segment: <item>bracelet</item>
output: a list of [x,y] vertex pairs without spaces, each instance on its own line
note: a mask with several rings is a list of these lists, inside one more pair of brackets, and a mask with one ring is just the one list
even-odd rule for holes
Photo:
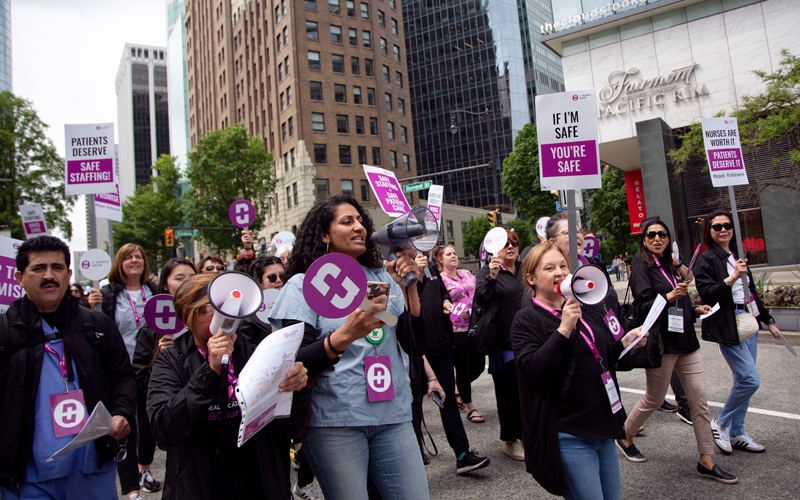
[[329,348],[337,357],[341,357],[344,353],[344,350],[340,351],[335,348],[332,343],[331,338],[332,333],[326,337],[327,344]]
[[427,381],[428,383],[429,385],[429,383],[439,381],[435,378],[431,379]]

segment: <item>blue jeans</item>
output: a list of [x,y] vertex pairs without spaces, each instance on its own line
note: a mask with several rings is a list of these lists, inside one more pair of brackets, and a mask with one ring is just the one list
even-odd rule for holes
[[303,437],[303,445],[326,500],[367,500],[367,474],[371,477],[384,500],[429,500],[428,484],[418,444],[411,422],[390,425],[350,427],[310,427]]
[[729,345],[719,344],[721,352],[732,372],[733,378],[733,386],[719,417],[718,422],[722,428],[730,428],[730,437],[744,435],[744,420],[748,409],[751,396],[759,389],[760,379],[756,364],[758,337],[757,333],[738,345]]
[[583,439],[570,434],[559,432],[558,437],[562,463],[571,491],[565,498],[572,500],[617,500],[621,498],[622,489],[620,467],[617,453],[613,439]]

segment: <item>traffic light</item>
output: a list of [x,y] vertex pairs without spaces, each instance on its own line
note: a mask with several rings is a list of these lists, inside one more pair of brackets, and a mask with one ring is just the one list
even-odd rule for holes
[[165,245],[168,247],[173,247],[175,246],[174,239],[174,233],[173,229],[165,229]]
[[497,211],[493,209],[493,211],[488,212],[488,218],[489,222],[492,227],[497,227],[496,215]]

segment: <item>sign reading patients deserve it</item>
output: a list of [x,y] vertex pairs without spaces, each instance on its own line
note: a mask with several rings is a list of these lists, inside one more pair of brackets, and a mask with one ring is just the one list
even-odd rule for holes
[[435,217],[438,225],[440,223],[441,217],[443,201],[443,194],[444,186],[438,185],[432,185],[429,190],[428,195],[428,203],[427,207]]
[[368,181],[383,211],[391,217],[397,217],[411,210],[400,185],[393,172],[364,164],[363,168]]
[[0,314],[4,314],[10,304],[24,295],[24,290],[15,279],[16,263],[16,257],[18,248],[23,242],[19,240],[6,237],[0,236]]
[[146,304],[144,310],[144,317],[148,326],[158,333],[164,335],[174,335],[184,330],[185,326],[178,317],[174,307],[173,296],[168,294],[158,294],[149,299]]
[[83,276],[88,279],[94,281],[100,280],[106,277],[110,271],[112,262],[110,256],[106,252],[101,249],[91,249],[83,254],[79,263],[80,271]]
[[65,125],[65,137],[66,141],[65,158],[65,194],[70,195],[109,193],[115,190],[114,174],[114,164],[115,152],[113,123],[103,123],[99,124]]
[[536,96],[536,114],[540,167],[540,182],[542,191],[559,190],[590,189],[601,188],[601,178],[598,135],[597,98],[595,89],[589,89]]
[[280,290],[276,289],[266,289],[262,291],[263,301],[261,306],[256,314],[259,320],[263,321],[265,323],[269,323],[268,319],[280,293]]
[[248,200],[238,200],[233,202],[229,208],[229,219],[234,226],[241,228],[245,228],[250,226],[255,221],[256,213],[255,207]]
[[121,222],[122,218],[121,200],[120,196],[118,179],[115,178],[115,189],[107,193],[95,194],[94,200],[96,217],[104,218],[112,221]]
[[736,118],[702,118],[702,125],[703,138],[713,186],[718,187],[745,185],[750,184],[745,168],[739,135],[738,123]]
[[24,230],[26,235],[26,239],[30,239],[39,236],[47,234],[46,224],[41,204],[35,203],[25,204],[19,206],[20,214]]
[[347,316],[358,308],[367,293],[367,282],[366,273],[358,262],[351,257],[338,253],[330,253],[314,261],[305,274],[303,284],[303,294],[307,304],[319,315],[326,318],[341,318]]

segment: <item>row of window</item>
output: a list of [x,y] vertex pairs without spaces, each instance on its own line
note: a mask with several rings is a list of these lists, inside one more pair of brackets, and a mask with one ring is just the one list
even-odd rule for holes
[[[310,90],[310,99],[314,101],[323,101],[323,86],[322,82],[316,81],[311,81],[309,86]],[[338,103],[347,103],[347,89],[345,84],[334,84],[334,100]],[[363,105],[363,99],[362,88],[359,86],[352,86],[353,93],[352,98],[354,104]],[[367,87],[367,104],[370,106],[376,106],[376,89]],[[384,93],[384,97],[385,107],[387,111],[393,111],[394,107],[392,94]],[[398,112],[401,116],[405,116],[405,101],[401,98],[397,98],[397,108]],[[291,105],[291,96],[289,96],[289,105]],[[286,89],[290,92],[290,87]]]
[[[336,25],[329,25],[329,31],[330,41],[333,43],[342,44],[344,43],[342,26]],[[309,40],[319,40],[319,27],[317,22],[311,21],[306,21],[306,35]],[[348,28],[348,38],[350,46],[359,46],[357,28]],[[361,40],[364,48],[372,48],[372,43],[371,32],[367,30],[362,30]],[[389,45],[386,38],[380,36],[380,49],[382,54],[389,57]],[[397,44],[393,44],[392,52],[394,61],[401,62],[400,48]],[[281,35],[277,36],[278,51],[280,51],[281,43]],[[284,38],[284,46],[287,40]]]
[[[331,54],[332,72],[345,74],[345,56],[338,54]],[[314,70],[321,70],[322,68],[320,51],[308,51],[308,68]],[[365,57],[365,76],[374,77],[374,60]],[[360,75],[360,57],[351,57],[351,74],[356,75]],[[391,83],[391,71],[388,65],[382,65],[383,82]],[[403,74],[399,71],[395,71],[395,76],[394,83],[399,88],[403,88]],[[288,56],[284,61],[287,69],[289,68]],[[279,79],[282,79],[281,74],[281,66],[279,63]]]
[[[341,15],[341,0],[327,0],[329,14]],[[356,3],[352,0],[345,0],[346,13],[348,17],[356,17]],[[360,17],[365,20],[369,20],[369,4],[361,1],[360,6]],[[304,3],[305,8],[311,10],[317,10],[317,0],[306,0]],[[385,15],[382,10],[378,10],[378,20],[381,27],[385,26]],[[392,9],[396,9],[396,0],[390,0],[389,4]],[[280,11],[276,7],[276,22],[280,21]]]
[[[349,115],[336,114],[336,128],[338,133],[345,134],[350,134]],[[324,113],[318,113],[314,112],[312,115],[312,130],[316,132],[325,132],[325,124]],[[364,120],[364,116],[355,116],[355,132],[359,135],[365,135]],[[369,117],[370,135],[379,136],[378,118],[373,117]],[[389,140],[395,140],[395,123],[387,120],[387,132]],[[402,143],[408,143],[408,135],[406,126],[400,126],[400,139]],[[288,118],[288,137],[292,137],[293,133],[292,118]],[[286,129],[286,122],[282,123],[283,141],[287,140]]]
[[[324,200],[330,197],[330,188],[328,179],[316,179],[317,200]],[[367,180],[360,180],[361,201],[368,202],[370,201],[370,196],[371,188]],[[346,195],[355,196],[353,189],[353,179],[341,179],[341,193]]]
[[[328,164],[327,144],[314,144],[314,162],[318,164]],[[351,146],[347,145],[338,145],[339,164],[348,165],[352,164]],[[382,165],[381,147],[371,147],[372,159],[371,165]],[[369,164],[367,154],[367,147],[363,146],[357,146],[358,164]],[[389,154],[389,164],[391,168],[398,169],[398,156],[396,151],[390,149]],[[402,154],[402,168],[406,171],[410,171],[410,156],[407,154]],[[287,170],[288,161],[286,153],[284,156],[284,169]],[[294,167],[293,150],[292,151],[292,167]]]

